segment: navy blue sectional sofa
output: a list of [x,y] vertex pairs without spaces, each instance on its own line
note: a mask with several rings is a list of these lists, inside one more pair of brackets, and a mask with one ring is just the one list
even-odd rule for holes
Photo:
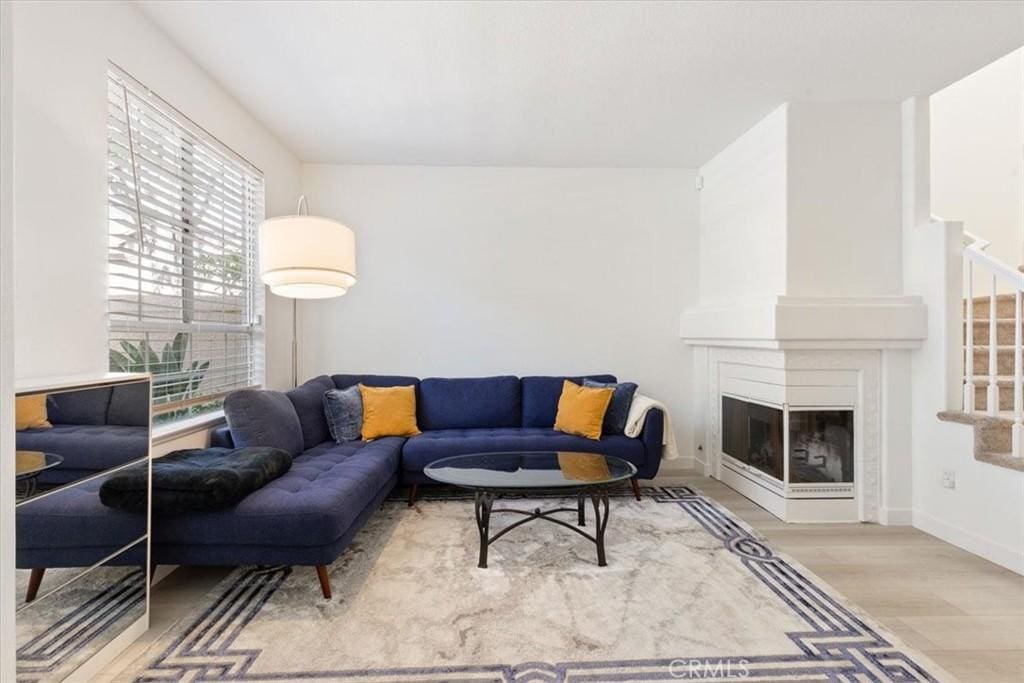
[[[316,566],[325,598],[331,596],[326,567],[334,561],[398,483],[412,484],[411,505],[418,485],[429,481],[423,467],[442,457],[473,452],[532,451],[550,450],[595,452],[622,457],[637,466],[639,479],[653,478],[660,466],[664,417],[660,411],[650,411],[640,437],[608,436],[596,441],[552,430],[564,378],[581,383],[584,377],[548,377],[430,378],[372,375],[320,376],[282,395],[275,392],[248,390],[232,394],[225,402],[230,426],[213,431],[211,446],[271,446],[288,449],[294,458],[291,470],[231,508],[217,512],[155,518],[153,525],[153,556],[156,563],[203,565],[276,564]],[[370,386],[416,386],[419,435],[409,438],[388,437],[368,442],[335,443],[330,436],[321,401],[326,390],[349,387],[361,383]],[[615,382],[612,375],[590,375],[593,380]]]

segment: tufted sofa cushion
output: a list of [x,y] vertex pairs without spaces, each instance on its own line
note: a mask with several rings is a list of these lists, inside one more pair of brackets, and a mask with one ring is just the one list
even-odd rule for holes
[[597,441],[555,431],[549,428],[517,428],[462,429],[429,431],[408,439],[403,449],[403,469],[408,472],[421,472],[430,463],[441,458],[456,455],[482,452],[495,453],[521,450],[528,451],[567,451],[592,452],[619,457],[639,466],[644,462],[645,449],[642,440],[620,436],[607,436]]
[[398,470],[403,439],[389,437],[370,442],[352,442],[341,444],[328,441],[306,451],[294,459],[291,470],[245,498],[232,508],[209,513],[162,517],[153,527],[154,542],[158,544],[196,545],[319,546],[330,544],[342,536]]
[[477,378],[426,378],[421,381],[418,398],[419,426],[421,430],[431,430],[499,427],[520,427],[521,396],[519,379],[515,375]]
[[616,378],[612,375],[593,375],[568,377],[558,376],[530,376],[521,378],[522,404],[522,427],[539,427],[550,428],[554,425],[559,399],[561,395],[564,380],[569,380],[582,386],[584,380],[588,379],[599,382],[615,382]]
[[121,465],[146,456],[149,446],[148,427],[138,427],[107,425],[87,425],[55,424],[52,428],[43,430],[25,430],[18,432],[16,441],[18,449],[50,452],[63,456],[64,462],[58,467],[43,471],[39,476],[40,483],[54,484],[68,482],[93,473]]
[[16,564],[19,568],[40,567],[88,567],[144,535],[146,527],[146,515],[108,508],[100,503],[98,492],[107,477],[99,477],[74,487],[69,487],[33,501],[19,508],[16,516],[17,538]]

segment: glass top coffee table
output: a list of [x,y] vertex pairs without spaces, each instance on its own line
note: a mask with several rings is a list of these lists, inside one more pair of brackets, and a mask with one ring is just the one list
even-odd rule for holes
[[15,460],[16,498],[19,502],[33,496],[37,491],[37,479],[40,473],[48,469],[61,465],[64,460],[63,456],[54,453],[26,450],[17,450]]
[[[424,473],[435,481],[475,491],[475,517],[480,539],[479,568],[487,568],[488,546],[513,529],[534,520],[541,519],[567,528],[596,543],[598,566],[606,566],[604,536],[609,514],[609,488],[634,476],[638,470],[630,463],[617,457],[581,452],[507,452],[458,455],[438,460],[426,467]],[[509,494],[522,495],[531,493],[547,495],[561,493],[578,498],[576,507],[524,510],[509,508],[491,509],[496,496]],[[524,517],[491,535],[490,530],[491,512],[518,514]],[[580,528],[586,526],[585,501],[589,497],[594,509],[594,533],[590,534]],[[574,512],[577,516],[577,526],[552,516],[564,512]]]

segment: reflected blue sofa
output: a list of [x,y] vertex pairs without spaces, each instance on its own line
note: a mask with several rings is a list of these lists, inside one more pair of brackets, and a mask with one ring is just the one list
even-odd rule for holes
[[36,479],[40,484],[52,486],[68,483],[144,457],[149,451],[149,386],[145,382],[56,393],[47,395],[47,415],[52,427],[45,429],[30,429],[16,431],[16,449],[50,452],[61,455],[64,461],[58,466],[41,472]]
[[[588,451],[621,457],[637,466],[639,479],[653,479],[660,466],[664,415],[656,410],[649,412],[641,437],[607,436],[597,441],[558,432],[553,429],[563,379],[582,383],[584,377],[547,377],[427,378],[375,375],[319,376],[286,393],[246,390],[230,394],[224,403],[229,425],[211,433],[212,447],[272,446],[289,450],[294,457],[291,470],[231,508],[218,512],[155,518],[153,526],[153,556],[156,563],[204,565],[277,564],[316,566],[324,597],[331,597],[327,569],[398,483],[410,484],[409,504],[413,505],[418,487],[430,481],[422,472],[428,464],[443,457],[474,452],[531,451]],[[415,386],[420,435],[409,438],[393,437],[337,444],[331,439],[322,405],[323,394],[330,389],[350,387],[360,383],[375,387]],[[612,375],[588,375],[592,380],[614,382]]]

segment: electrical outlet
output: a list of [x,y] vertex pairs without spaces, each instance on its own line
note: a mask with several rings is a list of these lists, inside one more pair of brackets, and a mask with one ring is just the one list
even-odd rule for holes
[[942,487],[949,489],[956,489],[956,474],[954,470],[943,470],[942,475]]

